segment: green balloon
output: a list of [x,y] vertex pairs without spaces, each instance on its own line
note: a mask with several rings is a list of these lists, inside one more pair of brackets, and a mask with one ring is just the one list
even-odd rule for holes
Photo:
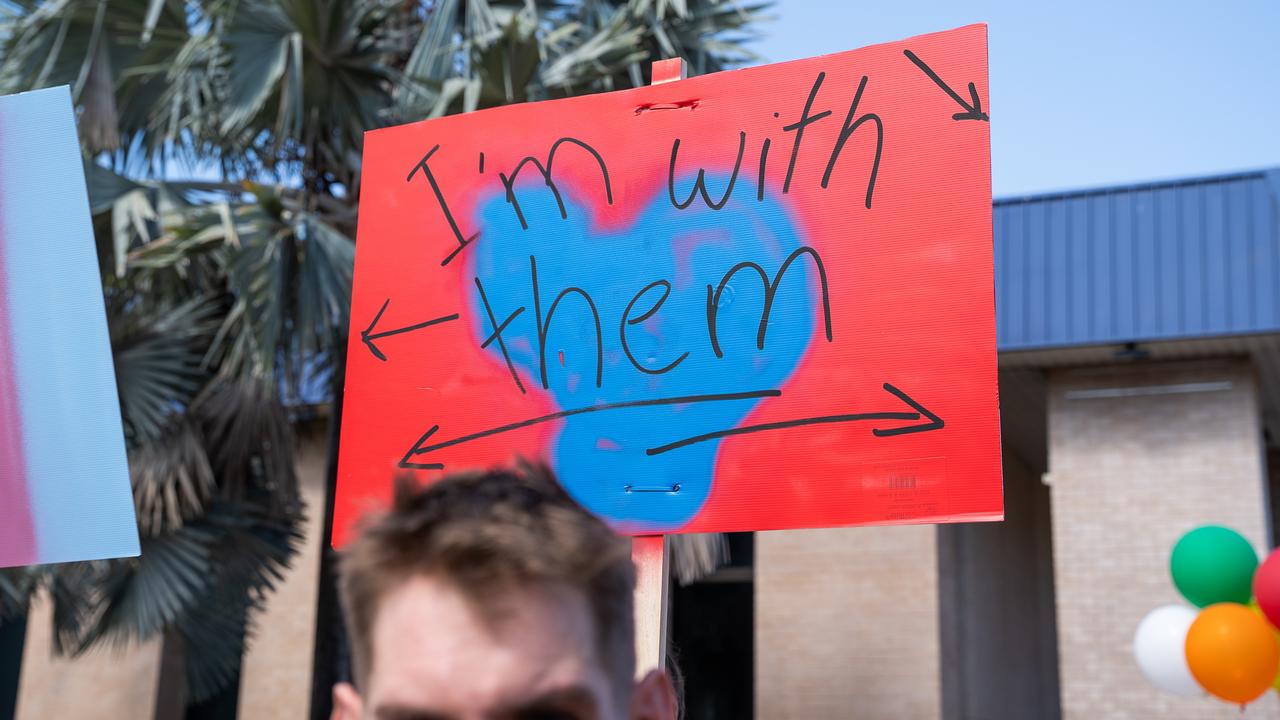
[[1258,564],[1256,552],[1247,540],[1235,531],[1225,527],[1209,525],[1196,528],[1184,535],[1176,544],[1171,555],[1170,570],[1174,584],[1187,600],[1199,607],[1225,602],[1247,604],[1252,596],[1252,579]]

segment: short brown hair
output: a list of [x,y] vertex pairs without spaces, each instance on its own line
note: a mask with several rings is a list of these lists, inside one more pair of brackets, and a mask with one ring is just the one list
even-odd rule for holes
[[393,508],[365,523],[356,539],[342,551],[339,566],[341,595],[357,683],[366,684],[372,661],[371,633],[382,597],[413,576],[428,575],[449,582],[483,609],[487,599],[527,583],[559,583],[583,592],[592,610],[600,659],[617,688],[629,688],[634,674],[634,601],[635,571],[628,542],[572,500],[546,466],[521,462],[515,468],[449,475],[422,489],[409,478],[397,479]]

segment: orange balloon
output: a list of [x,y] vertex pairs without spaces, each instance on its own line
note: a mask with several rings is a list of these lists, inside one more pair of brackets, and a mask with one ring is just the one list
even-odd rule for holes
[[1245,606],[1237,603],[1218,603],[1203,609],[1189,628],[1185,646],[1188,666],[1193,676],[1206,691],[1221,699],[1238,704],[1251,702],[1270,689],[1280,670],[1280,649],[1273,630],[1265,619]]
[[[1250,600],[1248,607],[1250,611],[1266,619],[1265,615],[1262,611],[1255,598]],[[1272,688],[1280,692],[1280,668],[1278,668],[1276,676],[1273,681]],[[1279,647],[1280,645],[1280,631],[1275,631],[1275,635]],[[1271,629],[1275,630],[1274,625]],[[1270,624],[1270,619],[1267,623]]]

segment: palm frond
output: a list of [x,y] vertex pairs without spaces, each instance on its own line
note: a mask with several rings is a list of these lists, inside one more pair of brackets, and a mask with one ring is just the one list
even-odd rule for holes
[[40,576],[38,568],[20,567],[0,568],[0,621],[25,615],[32,597],[40,583]]
[[[289,67],[290,60],[291,39],[296,33],[280,5],[269,3],[241,3],[236,6],[223,39],[230,60],[221,131],[228,132],[242,127],[262,111]],[[292,125],[288,130],[296,131]]]
[[672,534],[668,540],[671,544],[671,557],[673,573],[680,585],[687,585],[713,573],[729,560],[729,549],[727,537],[721,533]]
[[289,414],[279,400],[279,388],[257,379],[218,380],[206,389],[191,410],[211,451],[209,456],[219,481],[219,496],[236,501],[252,501],[277,514],[286,514],[298,501],[297,477],[294,462],[294,444]]
[[350,304],[355,248],[350,239],[315,214],[303,213],[296,219],[295,232],[302,240],[297,275],[296,319],[293,326],[297,347],[302,359],[324,354],[330,350],[335,332],[340,336],[345,336],[346,317]]
[[449,78],[459,59],[460,48],[454,37],[457,25],[460,0],[438,0],[427,13],[403,70],[403,76],[411,83],[401,89],[396,100],[398,111],[407,116],[422,116],[424,110],[437,106],[440,94],[422,80]]
[[[71,654],[80,654],[100,642],[121,646],[151,639],[176,620],[189,606],[210,590],[216,569],[211,550],[219,538],[205,523],[197,521],[161,535],[141,538],[140,557],[90,563],[74,563],[60,570],[57,576],[64,584],[78,592],[74,598],[55,596],[55,626],[60,645]],[[90,583],[66,577],[66,572],[78,570],[96,575]],[[59,620],[57,613],[63,608],[71,622]]]
[[184,420],[172,430],[139,446],[130,452],[129,463],[138,525],[143,536],[156,536],[176,530],[202,513],[217,487],[217,481],[202,435],[192,421]]
[[303,537],[299,529],[303,509],[296,505],[283,515],[272,514],[246,503],[222,502],[210,508],[203,522],[217,531],[220,541],[211,548],[217,566],[213,587],[188,608],[174,625],[187,646],[199,651],[186,653],[186,679],[192,700],[199,702],[213,696],[235,677],[247,641],[251,635],[253,618],[261,609],[267,596],[281,580]]
[[132,295],[110,297],[112,308],[109,314],[116,376],[127,437],[134,446],[155,442],[165,435],[175,418],[181,415],[200,390],[209,374],[202,361],[217,325],[218,304],[206,298],[194,298],[176,307],[149,304]]
[[172,627],[186,638],[192,651],[188,655],[188,686],[197,702],[215,693],[231,679],[244,650],[248,620],[283,576],[300,540],[301,507],[296,505],[283,515],[276,515],[247,502],[214,501],[200,517],[172,531],[142,539],[142,554],[137,558],[57,566],[50,583],[54,602],[55,644],[61,651],[75,656],[100,643],[119,645],[145,641]]

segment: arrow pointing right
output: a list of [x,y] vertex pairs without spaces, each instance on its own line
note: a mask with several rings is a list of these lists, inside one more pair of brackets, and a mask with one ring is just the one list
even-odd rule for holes
[[887,428],[874,428],[871,433],[878,437],[885,437],[943,429],[944,421],[898,388],[885,382],[883,388],[912,408],[915,412],[876,412],[819,416],[730,428],[687,438],[646,450],[647,455],[656,455],[697,443],[735,435],[778,430],[808,425],[891,420],[916,421],[925,418],[926,422],[909,425]]

